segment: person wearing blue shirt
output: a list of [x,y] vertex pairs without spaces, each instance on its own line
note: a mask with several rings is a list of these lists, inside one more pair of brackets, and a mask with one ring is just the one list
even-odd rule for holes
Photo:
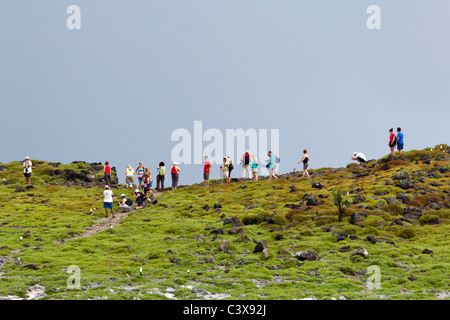
[[403,141],[404,135],[401,131],[401,129],[399,126],[397,129],[397,149],[398,149],[400,154],[404,153],[403,152],[404,144],[404,139]]
[[270,159],[265,162],[268,162],[267,166],[269,173],[269,180],[273,180],[272,179],[273,176],[276,180],[277,178],[277,177],[274,173],[275,161],[275,157],[270,150],[268,153],[269,158]]

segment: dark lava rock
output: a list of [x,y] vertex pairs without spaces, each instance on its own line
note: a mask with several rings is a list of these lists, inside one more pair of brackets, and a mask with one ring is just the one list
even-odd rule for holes
[[366,199],[364,195],[359,193],[360,194],[358,194],[354,197],[353,201],[355,204],[360,203],[365,201]]
[[19,192],[25,192],[25,189],[20,187],[17,187],[14,192],[18,193]]
[[177,257],[174,257],[169,260],[171,263],[177,263],[181,261],[181,259]]
[[27,268],[35,270],[39,270],[39,268],[37,264],[35,263],[31,263],[33,264],[28,264],[21,267],[21,269],[23,268]]
[[291,186],[290,189],[290,193],[298,192],[299,191],[295,186]]
[[214,206],[214,209],[222,208],[222,205],[219,203],[215,203],[217,204],[214,204],[213,208]]
[[403,193],[398,193],[395,197],[401,201],[405,204],[409,204],[413,199],[412,197],[407,195]]
[[206,205],[201,208],[205,210],[205,211],[209,211],[210,210],[210,206],[206,204]]
[[235,234],[241,233],[243,232],[243,228],[241,227],[235,227],[231,228],[229,231],[228,229],[228,234],[232,235]]
[[418,219],[423,215],[422,210],[413,206],[409,206],[405,208],[403,212],[403,217],[407,218],[408,219]]
[[322,183],[318,182],[314,182],[313,184],[312,182],[312,188],[316,188],[321,189],[325,187],[326,186]]
[[256,245],[253,252],[254,253],[262,252],[266,260],[267,259],[269,258],[268,247],[267,243],[265,240],[261,240],[256,242]]
[[218,234],[223,235],[224,233],[224,229],[220,228],[218,228],[213,230],[209,233],[214,234]]
[[351,235],[350,234],[349,239],[353,240],[357,240],[359,238],[355,235]]
[[228,249],[229,243],[230,242],[226,240],[222,240],[222,241],[219,246],[219,250],[226,253],[229,253]]
[[333,234],[333,236],[337,241],[338,242],[343,240],[347,238],[347,236],[348,236],[346,232],[340,233],[342,232],[336,231]]
[[277,240],[278,241],[283,239],[285,237],[281,234],[276,234],[275,236],[275,240]]
[[407,189],[414,188],[414,184],[408,179],[403,179],[405,180],[400,180],[399,183],[399,187],[405,190]]
[[353,212],[350,218],[350,224],[354,224],[353,225],[363,222],[363,217],[358,212],[354,212],[354,214]]
[[434,253],[434,251],[427,249],[425,249],[421,252],[424,254],[430,254]]
[[426,164],[430,164],[431,160],[431,156],[427,153],[426,153],[422,155],[419,160],[425,163]]
[[407,172],[403,172],[396,174],[390,177],[394,180],[402,180],[409,179],[409,176]]
[[369,242],[372,244],[375,244],[377,241],[378,240],[374,237],[376,236],[370,235],[368,236],[363,240]]
[[319,204],[316,196],[314,195],[308,195],[306,198],[307,202],[306,205],[309,206],[317,206]]
[[303,250],[305,251],[300,251],[296,253],[295,253],[294,257],[301,261],[313,261],[320,260],[320,256],[312,250]]
[[341,252],[346,252],[350,251],[350,246],[348,245],[346,246],[341,247],[338,251]]
[[367,259],[369,254],[367,250],[363,248],[359,248],[357,249],[350,254],[350,258],[351,258],[356,255],[358,255],[366,259]]
[[244,226],[244,224],[238,218],[234,216],[235,217],[228,218],[228,217],[224,219],[223,224],[224,226],[231,223],[232,227]]

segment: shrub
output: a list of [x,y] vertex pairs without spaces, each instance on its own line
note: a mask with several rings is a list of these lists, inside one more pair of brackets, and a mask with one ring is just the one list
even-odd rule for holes
[[415,237],[416,235],[415,230],[411,228],[405,228],[400,230],[399,230],[396,235],[404,239],[411,239]]

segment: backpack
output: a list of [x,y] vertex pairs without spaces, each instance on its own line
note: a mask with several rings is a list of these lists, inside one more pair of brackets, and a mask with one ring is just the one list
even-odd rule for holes
[[234,167],[233,163],[230,159],[228,167],[230,174],[231,172],[234,168]]
[[164,176],[165,174],[165,168],[163,165],[161,168],[160,166],[160,170],[159,174],[160,176]]
[[177,174],[178,173],[176,167],[174,166],[172,166],[171,171],[172,174]]
[[247,153],[245,153],[244,158],[244,164],[247,165],[250,163],[250,155]]
[[125,204],[129,206],[132,206],[133,203],[132,200],[131,200],[127,198]]
[[151,178],[150,177],[149,186],[151,188],[153,183],[153,179]]

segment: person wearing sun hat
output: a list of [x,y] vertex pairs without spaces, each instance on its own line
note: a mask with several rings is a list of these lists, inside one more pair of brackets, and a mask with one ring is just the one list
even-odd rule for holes
[[131,208],[132,202],[131,200],[127,198],[125,194],[121,194],[121,201],[119,202],[119,206],[120,210],[122,210],[129,211]]
[[357,160],[359,162],[360,166],[363,166],[361,165],[367,161],[367,160],[364,154],[360,152],[356,152],[355,150],[354,155],[355,156],[350,159],[354,160]]
[[177,163],[178,162],[173,162],[173,164],[171,168],[172,184],[172,190],[177,190],[178,183],[179,179],[179,175],[180,169]]
[[26,182],[27,185],[31,185],[31,182],[32,162],[31,162],[29,157],[27,156],[25,159],[24,163],[23,161],[24,175]]

